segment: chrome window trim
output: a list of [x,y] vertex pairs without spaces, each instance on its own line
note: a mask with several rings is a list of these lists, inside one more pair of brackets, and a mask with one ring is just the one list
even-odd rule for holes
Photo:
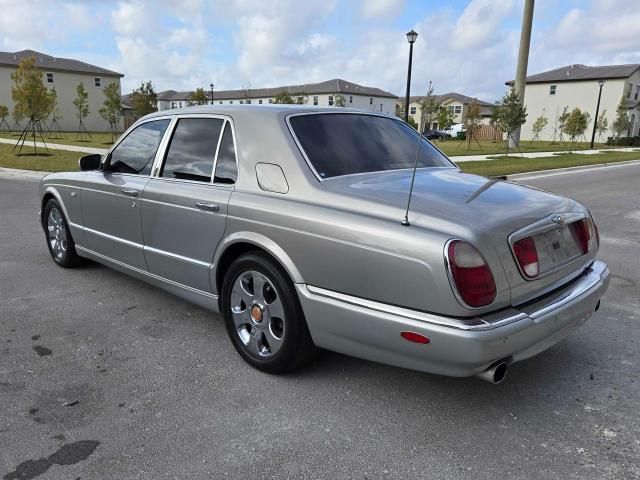
[[[163,149],[163,143],[164,143],[168,133],[172,128],[175,123],[175,119],[173,115],[161,115],[163,116],[153,117],[143,120],[139,120],[126,130],[120,137],[108,150],[103,156],[101,160],[101,166],[100,170],[104,173],[109,173],[119,175],[129,175],[139,177],[145,177],[150,178],[154,171],[154,169],[158,160],[158,155]],[[112,152],[130,135],[133,130],[142,125],[153,121],[168,120],[170,121],[156,150],[155,156],[151,166],[150,173],[146,175],[118,172],[110,172],[106,169],[109,164]]]
[[[374,116],[388,119],[413,128],[410,125],[398,118],[390,115],[377,112],[370,112],[346,108],[341,108],[334,111],[304,112],[289,114],[286,115],[285,122],[290,133],[295,143],[307,164],[319,182],[333,178],[340,178],[347,175],[337,175],[332,177],[324,178],[320,176],[308,157],[297,136],[291,124],[290,119],[296,117],[302,116],[321,115],[349,114],[353,115]],[[441,154],[446,161],[450,163],[452,167],[459,169],[441,150],[436,148],[436,151]],[[357,172],[353,174],[346,174],[350,175],[368,173],[387,172],[387,170],[378,170],[380,171],[362,172]],[[434,145],[416,131],[419,136],[427,141],[432,146]],[[432,168],[430,167],[418,167],[421,168]],[[446,168],[446,165],[441,166]],[[405,170],[403,169],[395,169],[398,170]]]
[[[167,181],[177,181],[190,184],[222,186],[233,188],[240,178],[240,173],[238,157],[238,153],[235,130],[235,126],[231,117],[223,114],[193,113],[185,113],[181,114],[172,114],[173,120],[167,129],[168,135],[160,144],[158,151],[162,150],[162,155],[156,157],[157,164],[154,164],[150,177],[155,179]],[[191,180],[173,179],[159,176],[160,170],[168,152],[169,143],[179,120],[184,118],[210,118],[221,119],[223,121],[216,148],[212,173],[211,178],[209,182],[203,182]],[[214,182],[215,176],[215,171],[217,166],[219,150],[224,132],[227,123],[230,124],[234,148],[234,154],[237,174],[238,178],[234,184],[218,182]],[[166,117],[157,117],[161,119]]]
[[[530,282],[547,277],[560,270],[572,264],[581,261],[594,261],[586,256],[591,252],[573,257],[545,271],[534,277],[529,277],[525,274],[520,265],[515,254],[513,247],[518,240],[557,229],[560,225],[550,220],[555,214],[551,214],[546,217],[511,233],[508,237],[508,242],[513,259],[521,275],[526,281]],[[565,217],[564,224],[565,225],[587,218],[586,214],[578,212],[561,213]]]

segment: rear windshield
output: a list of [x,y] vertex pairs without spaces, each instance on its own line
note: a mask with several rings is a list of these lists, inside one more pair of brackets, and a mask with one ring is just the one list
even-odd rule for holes
[[[296,136],[314,169],[321,178],[327,178],[344,175],[387,170],[413,168],[418,144],[418,133],[406,124],[393,118],[370,115],[341,113],[337,114],[328,113],[294,116],[290,118],[290,123]],[[426,140],[421,139],[418,160],[418,167],[452,167],[450,161]]]

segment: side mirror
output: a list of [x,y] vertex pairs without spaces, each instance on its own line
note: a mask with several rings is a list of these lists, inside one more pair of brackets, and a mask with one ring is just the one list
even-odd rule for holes
[[98,154],[91,154],[81,157],[79,160],[79,164],[80,170],[85,171],[98,170],[100,167],[102,155]]

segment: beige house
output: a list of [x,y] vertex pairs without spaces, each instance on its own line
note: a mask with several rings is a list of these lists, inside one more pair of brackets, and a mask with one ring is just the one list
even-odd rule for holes
[[[99,110],[103,105],[105,98],[102,88],[115,81],[120,87],[120,79],[125,75],[83,62],[77,60],[55,57],[31,50],[23,50],[18,52],[0,52],[0,105],[6,105],[11,113],[14,106],[11,96],[11,89],[13,82],[10,75],[16,70],[19,63],[23,58],[34,57],[38,68],[43,71],[43,80],[46,86],[51,89],[55,88],[57,94],[59,114],[56,119],[62,131],[77,131],[79,124],[73,102],[77,95],[76,90],[78,84],[82,82],[88,94],[89,114],[83,121],[88,131],[109,131],[109,125],[99,114]],[[13,119],[8,119],[11,127],[15,127]],[[18,127],[24,127],[27,121],[23,121]]]
[[[338,106],[342,101],[344,107],[356,108],[389,115],[394,115],[397,96],[378,88],[364,86],[340,79],[333,79],[322,82],[267,88],[245,89],[217,91],[206,91],[208,104],[262,104],[266,105],[272,103],[278,94],[285,92],[302,104],[321,106]],[[189,106],[193,104],[190,99],[192,91],[180,91],[168,90],[157,93],[157,105],[158,111]]]
[[[454,123],[462,123],[470,105],[475,102],[481,106],[481,115],[483,124],[488,124],[495,105],[491,103],[454,92],[450,92],[442,95],[433,95],[435,101],[441,105],[449,109],[454,115]],[[409,117],[416,121],[418,125],[422,125],[422,113],[421,104],[425,97],[423,96],[411,96],[409,104]],[[433,121],[431,125],[425,125],[425,129],[439,129],[437,121]],[[404,111],[404,101],[400,100],[398,104],[400,111]]]
[[566,105],[571,110],[577,107],[589,113],[591,118],[585,137],[590,141],[594,122],[599,89],[599,82],[603,82],[599,113],[606,111],[605,115],[608,120],[609,130],[601,140],[613,135],[611,127],[616,117],[616,108],[623,98],[631,123],[628,136],[640,135],[640,64],[600,66],[588,66],[575,64],[562,67],[527,77],[524,102],[527,108],[527,121],[522,127],[521,138],[527,140],[533,138],[532,125],[539,116],[543,115],[548,118],[548,124],[538,137],[542,140],[559,140],[559,132],[557,119]]

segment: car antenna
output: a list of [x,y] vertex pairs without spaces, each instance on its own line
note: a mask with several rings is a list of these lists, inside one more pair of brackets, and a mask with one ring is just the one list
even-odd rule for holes
[[408,219],[408,215],[409,211],[414,183],[416,174],[419,155],[420,147],[421,142],[423,137],[421,133],[419,132],[414,164],[411,181],[408,199],[404,218],[401,223],[404,226],[410,226],[410,223]]

